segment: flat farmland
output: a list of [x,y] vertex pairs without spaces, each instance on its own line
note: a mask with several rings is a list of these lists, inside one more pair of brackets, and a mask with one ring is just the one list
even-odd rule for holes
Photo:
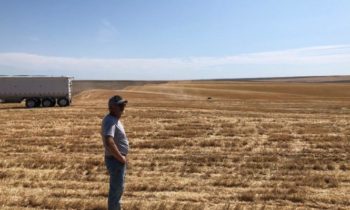
[[123,198],[123,209],[313,209],[350,209],[350,83],[303,83],[257,82],[203,81],[199,82],[174,82],[126,87],[120,90],[89,89],[74,95],[73,106],[62,108],[47,108],[25,109],[23,104],[0,104],[0,209],[105,209],[108,191],[108,175],[104,165],[100,128],[101,120],[107,112],[107,101],[110,96],[119,94],[128,99],[129,103],[122,119],[130,142],[125,192]]

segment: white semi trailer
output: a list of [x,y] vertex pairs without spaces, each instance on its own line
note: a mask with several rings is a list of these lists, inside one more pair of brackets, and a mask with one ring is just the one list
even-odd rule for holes
[[71,95],[72,91],[72,77],[43,77],[21,76],[5,76],[0,78],[0,101],[3,103],[19,103],[25,100],[26,107],[30,108],[42,106],[45,107],[53,107],[57,104],[62,107],[71,105],[72,99]]

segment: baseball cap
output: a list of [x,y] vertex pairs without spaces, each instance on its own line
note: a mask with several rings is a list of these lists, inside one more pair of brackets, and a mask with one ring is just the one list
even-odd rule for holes
[[116,96],[111,97],[108,102],[109,107],[110,106],[113,105],[119,105],[128,103],[128,101],[124,99],[120,96],[118,95],[114,95]]

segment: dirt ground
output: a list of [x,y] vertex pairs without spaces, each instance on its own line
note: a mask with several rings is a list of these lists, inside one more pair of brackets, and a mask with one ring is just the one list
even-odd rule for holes
[[123,197],[123,209],[349,209],[350,201],[350,83],[307,83],[294,83],[205,81],[199,82],[175,82],[127,87],[122,90],[108,90],[96,89],[83,91],[74,97],[72,106],[63,108],[46,108],[26,109],[23,104],[0,104],[0,209],[106,209],[108,178],[103,159],[103,149],[100,133],[101,120],[107,112],[107,101],[110,96],[119,94],[128,99],[129,103],[122,119],[130,142],[125,193]]

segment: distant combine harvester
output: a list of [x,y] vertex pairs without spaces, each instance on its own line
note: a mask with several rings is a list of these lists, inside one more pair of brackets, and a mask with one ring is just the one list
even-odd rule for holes
[[25,100],[25,104],[27,108],[41,107],[52,107],[56,105],[56,104],[61,107],[69,106],[72,101],[71,93],[72,93],[72,77],[58,77],[36,76],[0,76],[0,102],[5,103],[20,103]]

